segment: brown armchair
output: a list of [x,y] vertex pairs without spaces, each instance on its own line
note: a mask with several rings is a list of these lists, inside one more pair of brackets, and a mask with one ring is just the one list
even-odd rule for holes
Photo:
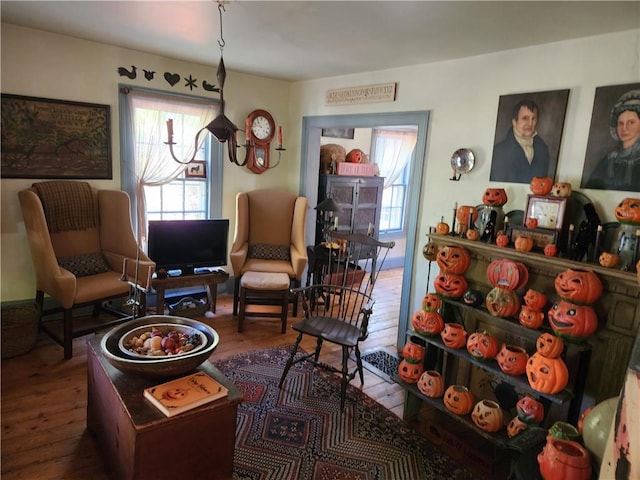
[[[36,277],[36,302],[39,306],[43,316],[63,311],[62,329],[57,321],[40,321],[40,328],[63,346],[65,359],[72,358],[72,339],[85,334],[122,322],[126,314],[120,313],[114,321],[86,322],[82,325],[73,325],[72,312],[74,307],[93,305],[93,317],[97,317],[102,308],[102,302],[109,299],[127,296],[131,289],[127,280],[138,278],[143,285],[155,268],[155,264],[139,249],[132,230],[128,195],[121,191],[95,189],[85,182],[53,181],[36,183],[30,188],[18,193]],[[44,293],[57,301],[59,307],[43,310]],[[126,258],[127,278],[122,277]],[[136,276],[136,255],[139,259],[138,273]],[[142,293],[143,312],[146,300]]]
[[[308,260],[305,243],[305,224],[307,205],[307,199],[283,190],[269,189],[238,193],[236,197],[236,219],[234,240],[230,254],[230,259],[235,278],[233,314],[237,316],[240,279],[245,272],[249,271],[279,273],[286,273],[291,280],[292,287],[298,287]],[[297,301],[294,305],[294,316],[297,315]]]

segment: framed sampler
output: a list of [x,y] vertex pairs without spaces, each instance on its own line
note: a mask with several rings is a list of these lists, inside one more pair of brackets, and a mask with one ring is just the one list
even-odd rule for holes
[[514,225],[510,227],[510,238],[511,242],[515,242],[516,238],[523,237],[531,238],[533,241],[534,249],[539,250],[543,250],[546,244],[555,244],[557,245],[559,237],[559,232],[555,230],[536,228],[529,228],[522,226]]
[[525,221],[532,218],[536,220],[538,229],[546,229],[558,231],[562,231],[564,223],[567,204],[567,198],[563,197],[540,196],[534,195],[528,195],[527,206],[525,212]]

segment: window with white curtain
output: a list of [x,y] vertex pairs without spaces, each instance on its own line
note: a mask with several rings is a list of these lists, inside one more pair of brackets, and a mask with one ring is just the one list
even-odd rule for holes
[[399,127],[389,128],[373,128],[370,161],[378,165],[381,176],[385,178],[380,219],[379,233],[383,235],[403,232],[405,228],[405,209],[407,201],[410,166],[417,139],[417,128],[413,126]]

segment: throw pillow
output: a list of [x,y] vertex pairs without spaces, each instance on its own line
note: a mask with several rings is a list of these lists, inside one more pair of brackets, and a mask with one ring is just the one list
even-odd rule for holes
[[290,252],[290,246],[279,245],[263,244],[257,243],[259,244],[250,244],[248,248],[248,258],[291,261]]
[[89,276],[110,271],[110,269],[103,256],[100,252],[93,253],[75,256],[58,257],[57,259],[60,266],[70,271],[77,277]]

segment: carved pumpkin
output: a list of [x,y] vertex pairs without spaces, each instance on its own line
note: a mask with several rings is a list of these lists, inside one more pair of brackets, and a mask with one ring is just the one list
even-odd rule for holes
[[424,369],[421,363],[410,363],[403,359],[400,362],[398,366],[398,373],[400,377],[403,381],[407,383],[414,384],[418,381],[422,374]]
[[505,189],[501,188],[487,188],[484,193],[482,198],[482,202],[484,205],[495,206],[503,206],[507,203],[508,199]]
[[554,284],[556,292],[562,299],[579,304],[591,304],[598,300],[602,294],[603,289],[602,284],[598,276],[592,270],[569,269],[560,273],[556,276]]
[[484,302],[484,295],[478,290],[472,289],[468,289],[463,296],[463,302],[468,305],[476,307],[480,305]]
[[527,328],[533,329],[537,329],[541,327],[544,321],[544,314],[542,311],[533,309],[532,307],[527,306],[523,306],[520,311],[518,318],[520,324]]
[[445,273],[441,273],[436,278],[434,282],[434,287],[437,293],[447,297],[458,298],[462,297],[467,289],[468,285],[466,279],[461,275]]
[[496,356],[496,360],[500,369],[505,373],[509,375],[521,375],[525,373],[527,360],[529,356],[524,348],[519,346],[504,344]]
[[438,249],[437,245],[433,242],[429,241],[423,248],[423,255],[425,259],[429,261],[435,261],[438,253]]
[[592,476],[592,468],[589,454],[585,448],[577,442],[558,439],[550,437],[547,442],[542,451],[537,457],[541,475],[546,480],[589,480]]
[[450,227],[446,222],[442,221],[438,223],[437,223],[435,227],[435,230],[437,234],[443,235],[447,235],[450,231]]
[[521,306],[519,296],[513,291],[499,287],[495,287],[486,296],[485,304],[489,312],[496,317],[507,318],[515,316],[520,310]]
[[569,423],[561,421],[555,421],[548,431],[548,436],[558,439],[565,440],[576,441],[580,441],[580,433],[576,427]]
[[545,256],[551,257],[555,257],[558,253],[558,249],[557,245],[553,244],[546,244],[543,249],[543,252]]
[[434,293],[428,293],[423,297],[422,304],[422,309],[426,311],[437,311],[441,308],[442,304],[442,300],[440,296]]
[[444,382],[440,373],[434,370],[428,370],[423,372],[417,383],[417,386],[421,393],[430,398],[438,398],[443,396],[444,392]]
[[442,272],[446,273],[457,274],[459,275],[464,273],[468,268],[470,264],[470,256],[468,251],[464,247],[448,245],[442,247],[438,253],[436,259],[437,264]]
[[412,325],[416,333],[429,336],[438,335],[444,327],[444,321],[442,317],[438,312],[430,311],[424,311],[420,310],[412,317]]
[[631,224],[635,225],[640,224],[640,198],[624,198],[616,207],[614,211],[616,219],[623,224]]
[[497,339],[485,331],[477,331],[468,336],[467,343],[467,351],[474,357],[480,359],[491,359],[497,356],[499,348],[499,343]]
[[569,373],[566,365],[561,358],[551,358],[545,357],[536,352],[528,359],[526,370],[528,380],[531,387],[537,391],[550,394],[557,394],[565,388],[568,382],[569,377]]
[[461,415],[465,415],[472,411],[474,404],[474,399],[473,394],[469,391],[467,387],[460,385],[451,385],[446,389],[443,400],[445,407],[454,414]]
[[530,189],[533,194],[543,196],[548,195],[551,191],[553,184],[553,179],[549,177],[532,177],[530,184]]
[[564,349],[564,341],[559,337],[551,334],[551,333],[546,332],[541,334],[536,341],[536,349],[538,353],[548,358],[555,358],[560,357]]
[[363,163],[364,159],[365,159],[365,155],[363,151],[359,149],[352,149],[346,156],[346,162],[353,163]]
[[528,252],[532,250],[533,248],[534,243],[532,238],[522,236],[517,238],[516,239],[514,243],[515,249],[518,251],[524,252]]
[[502,429],[504,425],[504,419],[502,410],[497,402],[490,400],[480,400],[473,409],[471,416],[472,420],[477,427],[487,432],[493,433]]
[[544,417],[544,407],[542,403],[529,396],[524,396],[516,404],[517,415],[519,419],[528,424],[537,424],[543,421]]
[[598,260],[601,265],[608,268],[612,268],[618,265],[619,259],[619,255],[614,253],[606,252],[602,252],[600,255]]
[[507,434],[509,438],[512,438],[528,428],[528,424],[524,422],[517,416],[514,416],[511,420],[507,426]]
[[443,329],[440,334],[443,342],[446,347],[450,348],[457,349],[461,348],[466,345],[467,339],[467,333],[463,325],[458,323],[446,323]]
[[425,353],[425,347],[419,343],[415,337],[411,337],[408,342],[404,346],[402,352],[404,360],[405,360],[409,363],[422,363]]
[[497,246],[502,247],[506,247],[509,245],[510,241],[509,236],[504,233],[500,232],[502,233],[497,234],[495,242]]
[[528,271],[525,265],[519,262],[515,262],[508,260],[498,259],[491,262],[487,268],[487,279],[493,287],[500,287],[509,290],[515,290],[523,287],[528,282]]
[[548,302],[548,298],[544,293],[537,291],[533,289],[528,289],[524,296],[524,300],[525,304],[535,310],[543,310],[546,306]]
[[554,303],[548,314],[549,323],[556,335],[578,343],[590,336],[597,330],[598,324],[597,316],[593,308],[587,305],[579,305],[562,300]]
[[556,197],[566,198],[570,196],[572,192],[572,187],[571,183],[567,182],[556,182],[552,187],[550,195]]
[[471,228],[473,229],[468,229],[465,234],[466,238],[471,241],[478,241],[480,237],[479,231],[475,229]]
[[530,217],[525,220],[525,226],[530,229],[534,229],[537,228],[538,224],[538,222],[537,218],[531,217]]
[[471,215],[471,224],[475,223],[478,217],[478,212],[475,206],[464,205],[457,208],[456,214],[456,219],[462,226],[466,227],[469,223],[469,218]]

